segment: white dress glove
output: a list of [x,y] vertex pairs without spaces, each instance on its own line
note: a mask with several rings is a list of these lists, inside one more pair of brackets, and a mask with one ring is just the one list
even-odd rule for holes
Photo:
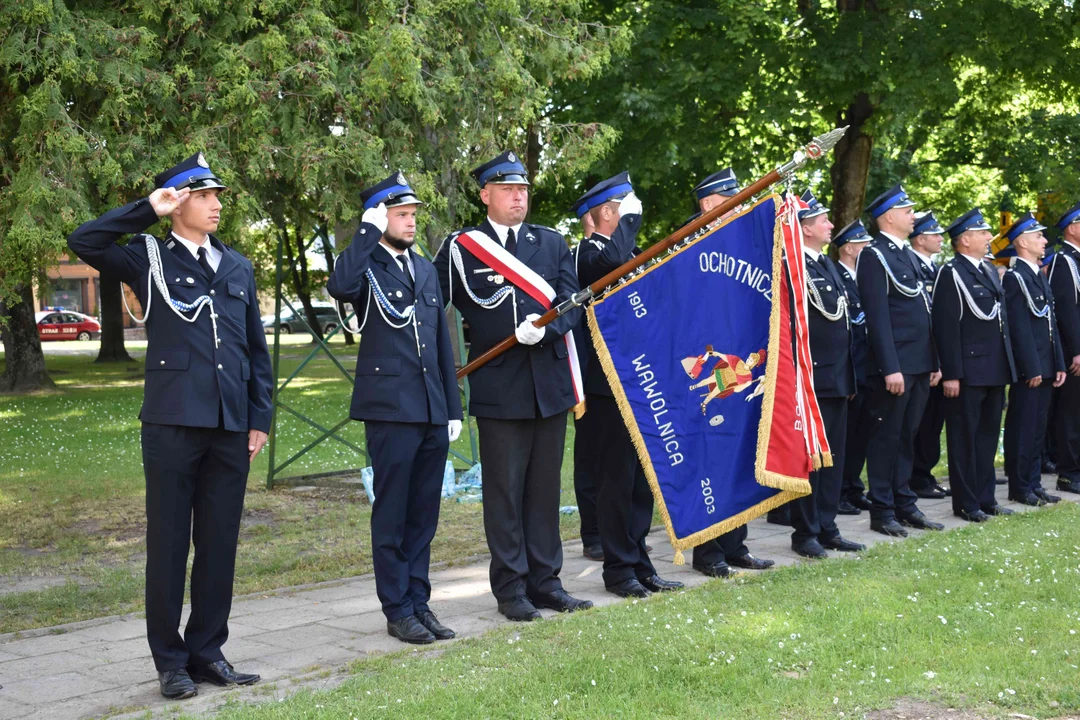
[[451,443],[457,440],[460,436],[462,428],[462,420],[451,419],[453,420],[449,420],[448,427],[449,440]]
[[619,207],[619,214],[620,218],[626,215],[633,214],[642,214],[643,208],[641,201],[632,191],[621,200]]
[[540,317],[538,314],[529,314],[526,318],[516,329],[515,334],[519,343],[523,345],[535,345],[543,339],[545,334],[545,329],[541,327],[537,327],[532,323]]
[[387,210],[384,203],[381,203],[375,207],[364,211],[362,218],[362,222],[371,224],[377,227],[381,233],[385,232],[388,224],[387,219]]

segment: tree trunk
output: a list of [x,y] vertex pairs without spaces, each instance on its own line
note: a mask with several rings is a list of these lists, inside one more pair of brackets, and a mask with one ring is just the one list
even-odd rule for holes
[[0,325],[0,334],[5,350],[6,367],[0,377],[0,392],[26,392],[56,387],[47,372],[34,314],[31,290],[29,284],[21,284],[15,287],[21,300],[10,307],[0,301],[0,317],[6,317],[6,322]]
[[122,286],[119,280],[102,273],[100,280],[100,290],[99,305],[101,321],[101,335],[99,353],[95,362],[131,362],[132,358],[126,351],[124,340]]
[[[327,236],[324,232],[321,236],[320,241],[322,245],[324,256],[326,262],[328,274],[332,274],[335,264],[335,259]],[[344,326],[339,330],[339,334],[343,336],[346,345],[353,345],[355,342],[353,335],[346,330]],[[337,305],[340,311],[341,305],[337,303],[336,299],[330,298]],[[335,234],[336,239],[344,236],[339,234]],[[342,319],[345,319],[345,313],[341,311]]]
[[862,216],[873,146],[873,137],[863,132],[866,123],[872,115],[875,109],[867,93],[859,93],[849,107],[838,113],[838,126],[848,125],[849,129],[834,150],[833,163],[830,169],[833,196],[830,205],[836,227],[843,227]]

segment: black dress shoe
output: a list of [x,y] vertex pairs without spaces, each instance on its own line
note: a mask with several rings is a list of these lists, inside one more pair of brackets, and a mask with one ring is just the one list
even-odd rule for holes
[[980,523],[989,521],[990,517],[980,509],[970,512],[963,510],[953,513],[958,517],[970,522]]
[[868,511],[872,509],[872,503],[863,495],[847,497],[848,502],[855,506],[857,508]]
[[725,578],[732,575],[732,570],[726,562],[722,561],[710,564],[693,564],[693,568],[699,572],[709,577],[721,578]]
[[860,515],[862,511],[846,500],[841,500],[837,507],[837,515],[846,515],[855,516]]
[[397,620],[387,622],[387,630],[389,635],[404,642],[412,644],[429,644],[435,642],[436,636],[420,622],[414,614]]
[[645,545],[644,549],[646,553],[651,553],[653,550],[652,546],[648,545]]
[[529,598],[535,607],[549,609],[561,612],[574,612],[593,608],[592,601],[578,599],[573,597],[563,589],[559,588],[547,594],[537,594]]
[[786,526],[791,526],[790,515],[787,510],[777,510],[768,511],[766,521],[771,524]]
[[857,552],[866,550],[865,545],[848,540],[839,535],[833,537],[819,540],[822,547],[829,550],[835,550],[843,552]]
[[1010,495],[1008,500],[1025,505],[1034,506],[1041,506],[1047,503],[1034,493],[1034,492],[1030,492],[1022,495]]
[[943,489],[938,488],[936,484],[914,489],[914,491],[917,496],[922,499],[942,499],[947,497]]
[[1006,485],[1009,483],[1008,482],[1007,478],[999,477],[998,476],[995,480],[995,484],[998,485]]
[[995,516],[1004,516],[1016,514],[1014,510],[995,504],[993,506],[982,508],[983,512],[988,515]]
[[516,596],[508,600],[498,602],[498,611],[507,618],[512,621],[525,622],[541,619],[541,615],[533,604],[526,596]]
[[937,531],[945,530],[943,524],[931,521],[919,510],[909,514],[903,515],[898,514],[897,518],[900,524],[919,529]]
[[872,530],[889,536],[900,537],[907,537],[908,533],[895,519],[888,519],[886,520],[872,520],[870,526]]
[[639,582],[647,589],[651,592],[655,593],[660,592],[671,592],[680,590],[685,588],[683,583],[676,581],[664,580],[657,575],[653,575],[647,578],[639,578]]
[[610,585],[606,585],[606,589],[610,592],[620,597],[627,598],[638,598],[642,599],[650,597],[651,593],[637,578],[629,578],[629,579]]
[[447,640],[456,637],[456,633],[439,622],[435,614],[429,610],[416,612],[415,615],[416,619],[439,640]]
[[945,497],[951,497],[952,495],[951,489],[943,486],[939,483],[935,483],[936,489],[943,493]]
[[260,680],[260,676],[256,674],[242,673],[236,672],[231,664],[223,659],[206,665],[188,665],[188,671],[194,682],[199,683],[206,681],[219,686],[236,685],[246,685],[255,683]]
[[182,668],[158,673],[161,695],[168,699],[185,699],[197,695],[197,687],[186,669]]
[[1059,476],[1056,487],[1058,491],[1074,493],[1080,494],[1080,481],[1076,480],[1071,480],[1063,476]]
[[599,561],[604,561],[604,555],[602,547],[599,543],[584,545],[583,548],[583,556],[590,560]]
[[797,543],[792,542],[792,550],[801,556],[812,559],[826,559],[828,555],[826,551],[816,539],[811,538]]
[[746,569],[759,570],[764,570],[770,568],[775,565],[775,561],[771,560],[755,558],[750,552],[743,555],[734,557],[727,559],[728,564],[734,566]]
[[1051,460],[1043,460],[1041,464],[1041,473],[1051,475],[1056,474],[1057,470],[1057,464]]
[[1033,492],[1036,496],[1048,504],[1053,504],[1061,501],[1062,497],[1050,494],[1040,487],[1036,487]]

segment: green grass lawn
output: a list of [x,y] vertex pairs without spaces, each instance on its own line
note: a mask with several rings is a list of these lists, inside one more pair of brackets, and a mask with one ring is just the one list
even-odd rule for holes
[[354,663],[349,680],[332,691],[302,692],[282,701],[250,706],[233,703],[219,715],[222,720],[415,717],[419,718],[558,717],[583,718],[734,718],[756,720],[863,717],[863,713],[911,697],[938,705],[945,719],[948,707],[974,708],[980,717],[1059,717],[1080,708],[1080,607],[1080,507],[1064,502],[1053,508],[872,548],[861,561],[836,559],[776,570],[734,581],[716,581],[688,592],[606,607],[559,620],[507,626],[478,638],[434,650],[402,653]]
[[[142,362],[95,365],[93,357],[47,355],[47,364],[59,391],[25,396],[0,394],[0,633],[138,610],[142,607],[144,550],[144,492],[138,414],[142,397]],[[235,591],[241,594],[371,572],[369,507],[362,491],[330,489],[303,492],[266,489],[267,451],[252,466],[241,534]],[[351,386],[325,356],[308,367],[284,392],[281,400],[328,428],[347,416]],[[486,552],[481,505],[443,502],[439,529],[433,545],[433,562],[456,562]],[[317,446],[286,469],[285,477],[364,467],[364,458],[332,439]],[[277,461],[282,462],[316,438],[320,431],[285,413],[279,415]],[[295,368],[311,348],[296,335],[282,349],[283,377]],[[563,465],[563,505],[574,505],[570,460]],[[340,434],[363,448],[362,424],[350,422]],[[333,349],[346,367],[352,368],[356,350],[338,342]],[[563,537],[578,536],[577,515],[562,517]],[[454,445],[465,457],[471,454],[466,434]],[[132,342],[128,350],[140,355],[146,347]],[[572,448],[572,422],[566,446]]]

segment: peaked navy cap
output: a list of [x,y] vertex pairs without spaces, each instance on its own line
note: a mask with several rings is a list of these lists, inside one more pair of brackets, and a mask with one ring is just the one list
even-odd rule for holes
[[870,242],[872,238],[866,229],[861,220],[857,219],[840,230],[831,242],[838,248],[850,242]]
[[874,220],[889,210],[895,208],[902,208],[913,207],[915,204],[906,193],[900,184],[896,184],[888,190],[877,197],[867,206],[866,210]]
[[697,199],[700,200],[712,194],[718,194],[730,197],[738,193],[740,189],[738,181],[732,168],[729,167],[710,175],[700,182],[694,189]]
[[410,204],[420,205],[424,204],[416,196],[415,192],[408,183],[402,172],[398,171],[377,184],[363,190],[360,194],[365,210],[373,208],[382,203],[388,208]]
[[574,203],[573,208],[579,218],[583,216],[586,212],[607,202],[621,199],[633,191],[629,173],[624,171],[593,186]]
[[187,188],[193,191],[214,188],[224,189],[228,187],[211,170],[202,152],[198,152],[171,168],[155,176],[155,188],[171,187],[177,190]]
[[526,169],[516,154],[512,151],[506,151],[495,158],[483,164],[470,172],[481,188],[488,184],[518,184],[529,185]]

